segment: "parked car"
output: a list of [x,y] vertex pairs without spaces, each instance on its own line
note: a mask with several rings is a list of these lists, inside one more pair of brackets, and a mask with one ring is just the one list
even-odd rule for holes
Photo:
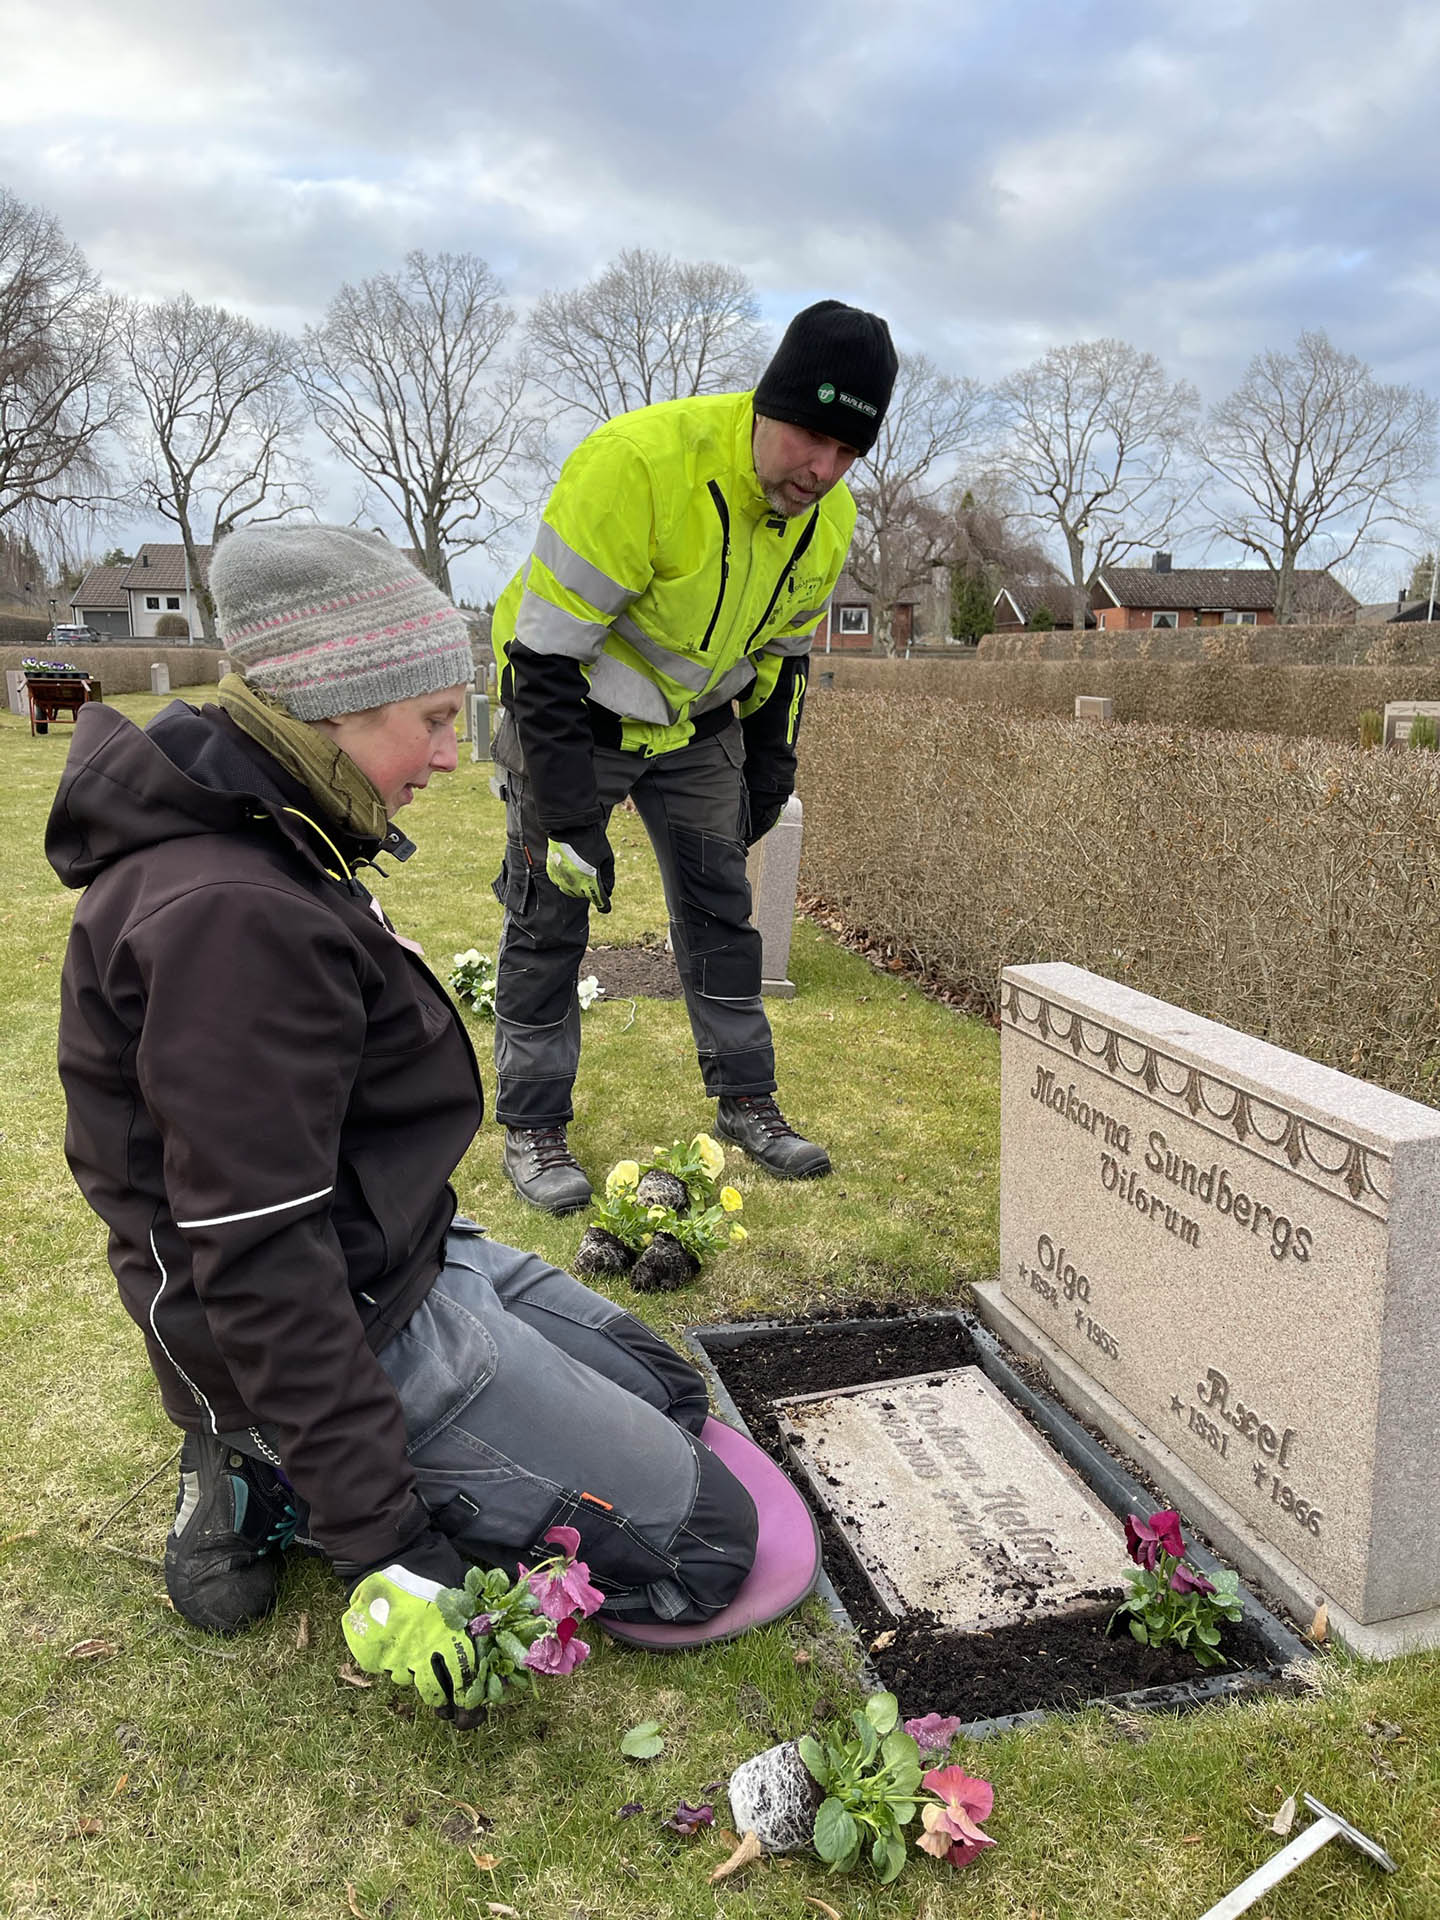
[[57,625],[50,631],[46,643],[61,648],[70,645],[93,643],[98,644],[102,637],[98,631],[86,625],[75,625]]

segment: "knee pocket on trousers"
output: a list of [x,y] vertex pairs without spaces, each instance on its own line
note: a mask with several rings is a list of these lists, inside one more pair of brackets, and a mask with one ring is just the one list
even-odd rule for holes
[[498,903],[512,914],[523,915],[532,903],[535,891],[533,872],[522,841],[508,840],[501,870],[492,884],[492,891]]
[[750,902],[743,846],[739,839],[677,826],[671,836],[678,888],[678,916],[696,990],[715,999],[743,999],[759,995],[761,982],[761,945],[759,933],[748,923]]

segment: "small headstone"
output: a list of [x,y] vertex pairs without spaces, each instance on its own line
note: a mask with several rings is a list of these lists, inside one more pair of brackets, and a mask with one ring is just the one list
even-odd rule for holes
[[1110,723],[1113,718],[1113,701],[1110,697],[1078,695],[1075,698],[1075,719]]
[[1400,701],[1386,703],[1384,710],[1382,741],[1383,747],[1406,746],[1413,721],[1420,716],[1432,717],[1440,727],[1440,702],[1428,701]]
[[1039,1356],[1074,1407],[1143,1464],[1220,1547],[1307,1621],[1323,1598],[1333,1632],[1370,1654],[1440,1640],[1440,1285],[1440,1112],[1067,964],[1007,968],[1002,977],[1001,1279],[978,1289],[986,1318],[1022,1350]]
[[490,702],[484,693],[471,692],[466,695],[467,721],[467,730],[470,743],[472,763],[492,761],[490,723]]
[[943,1373],[779,1401],[775,1408],[797,1464],[832,1514],[889,1613],[926,1610],[957,1631],[983,1631],[1072,1609],[1119,1590],[1127,1563],[1122,1528],[976,1366]]
[[8,711],[21,717],[28,718],[30,710],[26,690],[24,670],[7,670],[5,674]]
[[762,937],[762,995],[776,998],[794,997],[796,989],[787,972],[794,924],[803,839],[803,806],[798,796],[792,794],[775,826],[751,848],[746,865],[752,894],[752,923]]
[[168,665],[161,661],[150,665],[150,692],[155,695],[167,694],[171,691]]

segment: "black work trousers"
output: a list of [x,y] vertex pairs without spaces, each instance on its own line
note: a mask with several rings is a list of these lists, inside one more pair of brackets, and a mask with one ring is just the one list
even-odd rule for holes
[[[606,821],[615,806],[631,795],[657,855],[668,908],[671,939],[707,1096],[767,1093],[776,1090],[772,1036],[761,998],[761,940],[750,922],[751,896],[746,872],[744,746],[738,720],[722,731],[656,757],[597,746],[594,756],[597,786]],[[589,933],[589,905],[556,889],[546,875],[547,837],[537,818],[514,723],[505,712],[492,747],[507,797],[507,843],[504,867],[494,889],[505,911],[496,980],[496,1120],[521,1129],[566,1124],[573,1118],[572,1092],[580,1058],[581,1026],[576,987]]]

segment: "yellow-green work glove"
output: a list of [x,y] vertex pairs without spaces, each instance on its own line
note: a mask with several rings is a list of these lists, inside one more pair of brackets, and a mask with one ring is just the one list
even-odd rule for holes
[[549,839],[547,843],[546,873],[551,883],[563,894],[586,901],[602,913],[608,913],[614,884],[614,859],[604,832],[598,827],[577,831],[568,841]]
[[394,1564],[363,1579],[353,1592],[342,1623],[345,1640],[358,1666],[367,1673],[388,1675],[397,1685],[413,1685],[422,1701],[429,1706],[471,1708],[483,1703],[483,1687],[470,1696],[478,1674],[473,1645],[466,1631],[448,1627],[434,1599],[441,1590],[439,1584]]

